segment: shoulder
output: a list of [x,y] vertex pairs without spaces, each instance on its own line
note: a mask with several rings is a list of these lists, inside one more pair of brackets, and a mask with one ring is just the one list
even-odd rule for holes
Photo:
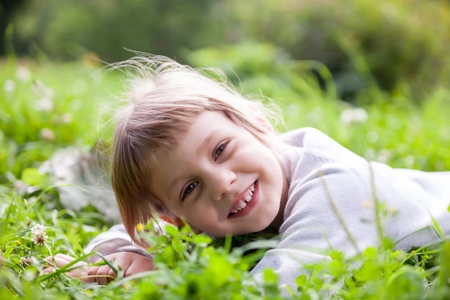
[[285,136],[292,152],[298,154],[289,156],[290,165],[287,174],[289,181],[289,195],[285,210],[285,218],[291,217],[292,222],[309,219],[313,216],[320,216],[322,221],[334,219],[328,215],[333,213],[334,203],[346,212],[354,213],[363,207],[363,202],[370,197],[370,165],[368,161],[347,149],[317,129],[311,128],[303,128],[287,133]]
[[[314,169],[318,167],[323,167],[323,163],[340,163],[342,167],[358,167],[367,165],[367,160],[349,150],[324,133],[314,128],[306,127],[291,131],[281,135],[280,140],[287,146],[286,148],[291,155],[287,155],[293,166],[301,164],[303,169],[310,167]],[[292,153],[296,153],[298,155],[292,155]]]
[[329,137],[317,129],[310,127],[304,127],[281,134],[280,139],[287,144],[292,146],[301,147],[305,146],[305,142],[307,144],[312,141],[318,139],[330,139]]
[[309,151],[318,154],[327,156],[333,153],[333,152],[352,153],[352,152],[344,147],[327,135],[319,130],[314,128],[309,127],[305,127],[288,132],[281,135],[280,138],[285,144],[295,147],[301,148],[305,151]]

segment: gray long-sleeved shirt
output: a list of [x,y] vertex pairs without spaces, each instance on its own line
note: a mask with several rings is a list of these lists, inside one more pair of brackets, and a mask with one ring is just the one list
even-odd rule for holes
[[[278,272],[281,284],[288,284],[295,289],[295,280],[302,272],[302,265],[316,262],[327,257],[326,253],[331,249],[342,251],[348,258],[371,246],[378,246],[380,234],[377,226],[375,210],[376,202],[388,216],[382,219],[382,229],[385,235],[395,242],[398,249],[409,250],[413,247],[420,247],[439,238],[433,227],[433,217],[446,235],[450,235],[450,214],[447,209],[450,202],[450,172],[438,172],[432,173],[403,169],[394,169],[380,163],[368,161],[348,150],[318,130],[310,128],[302,128],[283,135],[282,139],[287,143],[280,158],[289,182],[288,198],[284,213],[284,221],[280,228],[280,241],[277,247],[267,251],[262,259],[252,271],[256,275],[268,267]],[[94,239],[85,250],[89,252],[94,249],[105,254],[123,251],[146,253],[132,244],[122,225],[117,225]]]

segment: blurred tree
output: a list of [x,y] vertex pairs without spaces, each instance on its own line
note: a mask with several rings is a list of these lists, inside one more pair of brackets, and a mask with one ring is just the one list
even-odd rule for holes
[[26,8],[16,20],[17,28],[17,34],[21,47],[20,51],[24,53],[33,51],[32,43],[52,58],[67,59],[77,58],[90,51],[98,54],[103,60],[110,61],[123,60],[131,55],[122,50],[124,48],[167,55],[176,58],[182,51],[187,51],[223,41],[225,33],[223,24],[222,11],[217,9],[217,2],[206,0],[191,1],[177,0],[130,0],[125,2],[118,0],[105,0],[89,1],[85,0],[71,1],[31,0]]
[[6,30],[8,26],[12,20],[19,7],[26,1],[24,0],[0,0],[0,56],[1,56],[6,54],[5,36]]
[[357,100],[359,92],[374,87],[413,99],[425,99],[428,92],[440,85],[449,86],[450,78],[450,5],[448,0],[423,1],[419,0],[287,0],[283,1],[273,0],[199,0],[195,1],[175,0],[67,0],[63,1],[45,0],[28,0],[14,20],[14,45],[19,54],[44,53],[52,59],[77,59],[90,52],[95,52],[103,61],[112,62],[125,59],[131,56],[124,48],[168,56],[184,62],[190,52],[205,47],[215,47],[219,52],[229,44],[239,44],[251,41],[273,45],[294,60],[311,60],[323,62],[331,71],[337,86],[339,97],[349,100]]
[[420,99],[436,86],[442,84],[449,87],[450,77],[450,62],[448,55],[450,48],[450,6],[448,0],[423,1],[419,0],[305,0],[267,1],[251,0],[245,1],[231,0],[227,2],[231,14],[241,26],[243,37],[274,44],[285,49],[296,59],[317,60],[325,63],[333,73],[341,97],[350,99],[356,96],[357,91],[376,85],[384,90],[395,92],[407,86],[412,87],[411,98]]

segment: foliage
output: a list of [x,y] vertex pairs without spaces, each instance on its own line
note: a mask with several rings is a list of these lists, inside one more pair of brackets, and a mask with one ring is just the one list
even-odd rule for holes
[[286,50],[295,59],[308,59],[317,60],[325,64],[334,74],[341,98],[352,99],[355,92],[376,82],[381,89],[392,91],[402,87],[405,83],[414,88],[414,100],[420,100],[433,88],[442,84],[447,84],[450,78],[450,65],[446,55],[450,46],[449,24],[450,20],[450,7],[448,1],[386,0],[378,1],[364,0],[360,1],[342,0],[298,1],[234,1],[230,6],[231,12],[242,25],[245,37],[259,41],[274,44]]
[[[92,218],[87,214],[78,214],[68,211],[46,210],[41,202],[29,203],[25,198],[4,194],[1,200],[11,200],[6,209],[6,217],[2,218],[3,228],[1,233],[2,249],[0,276],[2,299],[22,298],[29,299],[57,299],[69,297],[76,299],[101,298],[116,299],[215,299],[219,298],[244,299],[284,299],[295,297],[297,289],[301,294],[301,299],[332,298],[361,299],[412,299],[441,299],[450,292],[448,267],[450,243],[445,243],[439,248],[423,248],[409,253],[387,249],[367,248],[363,254],[348,260],[338,251],[331,252],[328,260],[304,267],[310,276],[300,275],[296,281],[298,287],[288,287],[289,293],[283,293],[278,284],[278,276],[270,270],[264,271],[263,283],[256,283],[254,278],[247,271],[262,254],[243,255],[246,247],[230,250],[228,246],[216,248],[209,245],[211,239],[203,235],[196,235],[187,226],[178,229],[170,225],[166,226],[167,235],[156,236],[151,224],[146,225],[147,233],[143,236],[154,246],[149,250],[155,253],[156,271],[151,271],[124,278],[121,271],[117,269],[117,279],[105,287],[85,283],[65,276],[62,270],[46,275],[41,274],[45,257],[60,252],[66,253],[86,259],[78,243],[84,243],[98,231],[84,224],[86,218]],[[33,244],[30,230],[38,222],[49,224],[45,227],[48,238],[43,245]],[[252,247],[247,243],[247,249]]]
[[81,57],[87,52],[99,53],[101,59],[111,62],[125,59],[128,55],[124,48],[174,56],[178,55],[180,50],[196,48],[212,43],[220,41],[221,33],[220,23],[213,23],[219,16],[211,8],[213,2],[204,0],[189,2],[180,0],[160,1],[132,0],[125,3],[118,0],[80,1],[61,1],[41,0],[39,1],[28,1],[28,5],[17,17],[14,23],[17,33],[17,47],[22,52],[27,52],[36,55],[44,53],[53,58],[72,59]]
[[[369,248],[356,257],[346,257],[338,251],[330,251],[328,260],[304,267],[308,274],[298,276],[295,286],[286,288],[278,286],[278,275],[268,269],[259,283],[248,272],[271,242],[238,237],[234,240],[218,240],[212,245],[208,236],[194,234],[189,228],[166,227],[167,236],[155,236],[150,223],[144,236],[153,247],[157,270],[126,279],[118,269],[118,279],[105,287],[82,282],[65,276],[61,271],[43,276],[44,258],[57,253],[69,254],[83,261],[87,257],[81,249],[98,233],[107,229],[101,216],[87,209],[77,212],[61,208],[58,202],[58,193],[52,185],[52,179],[38,172],[39,165],[57,150],[74,144],[88,149],[109,133],[101,130],[111,114],[108,109],[116,105],[110,93],[117,94],[121,78],[118,73],[107,73],[82,63],[55,64],[47,62],[16,61],[12,58],[1,66],[4,71],[0,76],[0,260],[0,298],[51,299],[144,299],[282,299],[286,298],[389,299],[408,298],[443,299],[450,293],[450,244],[442,238],[436,244],[409,252],[395,251],[387,240],[377,248]],[[448,120],[450,91],[444,87],[438,89],[418,106],[412,104],[404,94],[387,94],[373,86],[358,95],[358,107],[340,101],[328,70],[319,63],[293,60],[279,54],[279,50],[267,44],[244,44],[219,50],[214,48],[202,49],[187,56],[196,66],[232,66],[225,70],[238,82],[231,69],[241,76],[241,89],[247,93],[268,95],[283,108],[288,129],[304,126],[316,126],[352,150],[368,158],[386,162],[393,166],[435,170],[450,169],[450,139]],[[35,244],[33,234],[37,234],[36,223],[45,226],[44,245]],[[251,242],[239,247],[234,241],[241,239]],[[316,73],[326,80],[318,83]],[[98,121],[99,112],[105,118]]]
[[49,158],[58,148],[71,146],[89,148],[99,139],[98,129],[99,113],[103,111],[107,112],[113,105],[104,106],[110,97],[103,87],[108,86],[109,92],[115,93],[114,82],[108,74],[99,70],[95,70],[86,64],[67,64],[63,66],[47,63],[43,66],[36,62],[31,62],[26,66],[20,65],[16,60],[1,63],[4,72],[0,73],[1,88],[0,93],[0,182],[5,182],[6,178],[20,178],[22,170],[31,167],[36,167],[42,162]]
[[381,90],[394,91],[401,90],[406,86],[410,89],[408,98],[417,101],[426,99],[428,94],[440,85],[447,85],[450,80],[450,64],[447,53],[450,49],[450,6],[447,0],[422,1],[418,0],[384,0],[380,1],[364,0],[359,1],[343,0],[296,0],[282,1],[262,0],[242,1],[236,0],[204,1],[157,0],[151,1],[137,0],[127,1],[126,5],[119,0],[73,1],[29,0],[27,6],[18,13],[12,22],[15,33],[14,45],[20,54],[30,54],[36,57],[47,56],[52,58],[75,59],[92,52],[107,62],[122,60],[128,55],[123,48],[155,53],[183,59],[193,50],[211,46],[218,47],[250,41],[271,44],[283,49],[284,53],[295,60],[311,60],[323,62],[334,76],[340,99],[354,100],[356,92],[376,84]]

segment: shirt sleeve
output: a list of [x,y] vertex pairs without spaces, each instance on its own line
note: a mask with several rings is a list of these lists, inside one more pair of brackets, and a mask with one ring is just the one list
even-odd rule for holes
[[281,284],[288,285],[296,291],[295,281],[298,276],[309,272],[305,265],[329,259],[329,255],[332,250],[341,251],[346,258],[350,258],[370,247],[377,247],[380,243],[380,235],[388,237],[395,245],[394,249],[402,249],[408,251],[413,247],[419,247],[434,241],[439,237],[433,229],[433,218],[438,222],[445,234],[450,234],[450,219],[448,213],[450,172],[430,173],[408,170],[393,169],[386,165],[367,161],[346,149],[325,135],[315,130],[308,129],[291,136],[293,148],[288,153],[289,196],[284,212],[284,221],[280,229],[281,240],[277,247],[266,252],[261,260],[251,272],[258,278],[267,267],[277,272]]
[[[120,252],[133,252],[147,257],[152,258],[152,255],[147,252],[144,248],[140,247],[132,242],[131,238],[128,234],[123,224],[119,224],[112,227],[107,231],[100,234],[93,239],[84,249],[85,253],[98,252],[104,256]],[[96,262],[100,257],[96,254],[89,257],[88,259],[90,263]]]
[[379,240],[373,210],[366,207],[366,203],[371,203],[371,194],[359,173],[350,168],[346,168],[338,163],[331,162],[318,169],[309,169],[304,165],[296,172],[302,172],[293,177],[288,202],[285,208],[285,219],[280,229],[281,239],[277,247],[267,251],[262,259],[251,272],[260,277],[264,269],[270,268],[276,272],[282,285],[289,285],[295,292],[296,288],[295,280],[298,276],[309,272],[304,266],[330,259],[329,255],[332,250],[342,251],[347,257],[351,257],[368,247],[377,245]]

